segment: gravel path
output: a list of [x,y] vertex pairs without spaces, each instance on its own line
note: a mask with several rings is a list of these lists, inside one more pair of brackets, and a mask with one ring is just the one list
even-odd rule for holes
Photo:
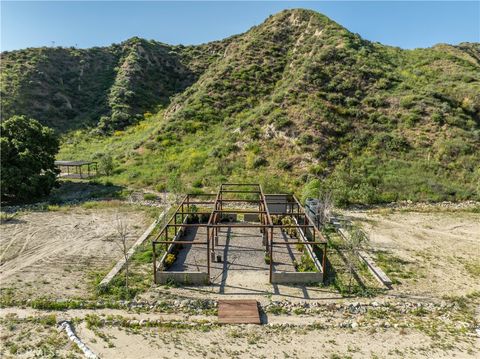
[[[258,228],[222,228],[219,234],[219,241],[214,252],[222,257],[222,262],[211,262],[211,274],[212,282],[221,286],[255,286],[257,281],[268,281],[269,265],[265,263],[265,248],[262,244],[262,235]],[[180,252],[175,263],[169,270],[173,271],[207,271],[207,260],[206,245],[190,245],[184,247]],[[294,245],[275,245],[273,253],[275,271],[295,271],[293,260],[299,260],[301,255],[296,249]],[[206,228],[195,229],[191,228],[182,239],[186,241],[206,242]],[[274,232],[274,241],[288,241],[287,237],[277,228]]]

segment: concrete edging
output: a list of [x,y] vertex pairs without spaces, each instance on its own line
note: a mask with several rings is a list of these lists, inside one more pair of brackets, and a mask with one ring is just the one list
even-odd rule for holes
[[167,284],[170,280],[174,282],[184,284],[201,285],[205,285],[209,283],[208,273],[204,272],[195,272],[177,271],[173,272],[163,271],[157,271],[156,276],[156,284]]
[[[391,280],[381,268],[377,266],[373,259],[364,251],[359,251],[357,254],[358,258],[366,264],[368,269],[377,281],[383,285],[388,289],[392,289],[393,282]],[[344,240],[348,240],[348,237],[350,237],[350,234],[347,229],[341,227],[341,225],[337,225],[337,232],[342,236]]]
[[278,284],[289,283],[303,283],[301,284],[310,283],[317,283],[323,281],[323,272],[272,272],[272,283]]

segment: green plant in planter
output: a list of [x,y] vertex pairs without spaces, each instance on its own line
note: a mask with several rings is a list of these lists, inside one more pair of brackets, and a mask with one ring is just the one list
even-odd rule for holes
[[304,246],[306,245],[298,243],[297,242],[296,247],[297,251],[302,252],[304,251]]
[[[281,223],[286,226],[290,226],[295,225],[295,223],[292,217],[288,216],[281,218]],[[294,238],[298,238],[298,233],[296,228],[285,228],[283,231],[291,237]]]
[[264,258],[266,264],[270,264],[271,259],[268,253],[265,253]]
[[272,219],[272,223],[275,225],[279,225],[281,222],[281,216],[276,215],[272,215],[271,217]]
[[300,272],[315,272],[316,268],[313,261],[307,253],[304,253],[301,257],[300,262],[294,261],[294,265],[297,271]]
[[171,266],[175,262],[176,258],[177,257],[173,254],[167,254],[165,261],[165,265],[167,268]]

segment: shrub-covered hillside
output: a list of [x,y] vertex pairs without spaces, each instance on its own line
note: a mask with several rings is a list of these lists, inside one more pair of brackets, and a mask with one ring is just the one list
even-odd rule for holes
[[[139,56],[139,50],[116,54],[113,47],[96,51],[111,53],[117,64],[103,98],[97,95],[95,101],[105,101],[98,113],[107,117],[90,115],[90,123],[109,135],[94,134],[88,129],[65,134],[60,154],[61,158],[86,157],[97,158],[109,151],[113,156],[118,167],[111,180],[124,183],[163,188],[178,174],[186,187],[213,187],[226,180],[260,180],[271,190],[287,190],[310,195],[322,190],[332,191],[340,204],[386,202],[404,199],[421,200],[459,200],[480,197],[480,44],[439,45],[426,49],[404,50],[366,41],[320,14],[304,10],[290,10],[281,12],[243,34],[219,42],[193,47],[175,47],[133,39],[148,55]],[[25,108],[22,89],[8,89],[13,93],[7,94],[8,112]],[[2,64],[2,76],[21,77],[16,71],[5,71]],[[87,113],[79,110],[78,116],[67,119],[75,122]],[[39,119],[44,113],[39,106],[34,108]],[[163,65],[153,64],[153,53]],[[47,109],[52,102],[38,100]],[[62,49],[43,49],[42,51],[75,51]],[[26,66],[21,60],[14,66]]]
[[169,103],[171,97],[192,84],[211,62],[220,54],[229,40],[195,47],[173,46],[137,38],[132,38],[120,44],[102,48],[81,49],[71,48],[33,48],[17,51],[5,52],[1,54],[1,92],[2,118],[7,118],[15,114],[28,115],[57,130],[63,132],[76,128],[97,126],[101,133],[108,133],[115,129],[120,129],[138,120],[145,111],[163,107]]

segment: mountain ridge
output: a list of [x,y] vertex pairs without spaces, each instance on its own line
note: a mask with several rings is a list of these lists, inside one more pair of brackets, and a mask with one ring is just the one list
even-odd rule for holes
[[[113,178],[123,183],[151,186],[168,184],[170,173],[177,174],[187,186],[207,188],[225,180],[255,178],[290,191],[332,191],[341,203],[373,203],[406,199],[431,200],[479,198],[480,164],[480,43],[440,44],[430,48],[406,50],[364,40],[323,15],[311,11],[298,9],[280,12],[244,33],[223,40],[196,46],[174,46],[136,38],[111,47],[86,50],[78,56],[88,58],[81,68],[73,58],[74,68],[69,71],[68,60],[50,60],[59,65],[61,76],[56,76],[51,67],[40,67],[48,76],[46,86],[34,65],[31,76],[12,69],[25,67],[39,55],[28,58],[28,52],[3,55],[9,60],[18,59],[0,72],[11,86],[2,81],[2,118],[20,109],[66,133],[60,157],[90,156],[94,158],[103,152],[112,152],[120,170]],[[58,127],[54,117],[50,118],[44,106],[62,121]],[[67,99],[75,112],[68,116]],[[84,127],[83,132],[72,134],[71,129]],[[82,68],[87,78],[77,79]],[[34,91],[25,85],[34,80]],[[48,94],[41,97],[39,89]],[[157,173],[147,167],[156,167]]]

